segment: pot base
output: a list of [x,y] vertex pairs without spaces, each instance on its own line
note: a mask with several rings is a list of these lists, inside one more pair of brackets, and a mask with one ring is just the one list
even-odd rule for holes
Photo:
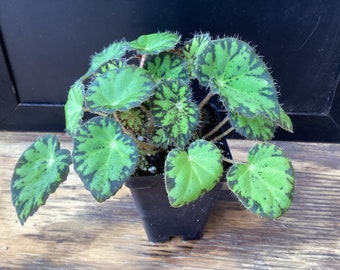
[[163,176],[152,176],[144,177],[132,177],[127,181],[126,186],[130,188],[136,207],[143,222],[144,228],[150,242],[166,242],[172,237],[179,236],[184,240],[196,240],[201,238],[203,234],[203,230],[215,201],[222,186],[219,182],[212,190],[205,194],[195,201],[182,207],[175,208],[170,205],[165,188]]

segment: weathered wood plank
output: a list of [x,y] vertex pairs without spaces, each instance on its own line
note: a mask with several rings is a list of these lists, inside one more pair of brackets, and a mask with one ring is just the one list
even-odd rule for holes
[[[48,200],[47,205],[43,207],[22,227],[16,217],[15,210],[11,203],[9,188],[11,175],[17,159],[23,150],[32,143],[39,133],[22,133],[0,132],[0,269],[117,269],[121,267],[125,269],[294,269],[340,269],[340,155],[340,144],[325,144],[276,142],[283,147],[292,159],[296,172],[296,194],[292,208],[283,218],[273,221],[259,218],[246,211],[236,202],[219,200],[211,215],[202,240],[183,242],[177,237],[165,244],[152,244],[148,242],[139,219],[129,192],[125,187],[113,198],[101,204],[96,203],[85,189],[73,171],[66,181]],[[234,159],[241,160],[246,159],[246,151],[253,144],[247,141],[231,140]],[[60,133],[62,147],[71,148],[70,138]]]

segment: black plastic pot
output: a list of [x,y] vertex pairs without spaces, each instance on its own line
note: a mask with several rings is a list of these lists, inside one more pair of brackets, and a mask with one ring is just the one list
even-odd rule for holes
[[211,191],[205,194],[195,201],[185,206],[178,208],[173,208],[169,203],[164,183],[163,176],[135,176],[130,178],[126,184],[130,189],[137,209],[143,222],[144,228],[147,234],[149,241],[154,242],[165,242],[174,236],[181,236],[182,240],[196,240],[201,238],[203,234],[203,230],[215,201],[222,186],[222,183],[218,183]]
[[[166,242],[173,236],[181,236],[183,240],[196,240],[201,238],[203,234],[203,230],[208,219],[209,214],[222,187],[222,183],[218,183],[211,191],[205,194],[195,201],[185,206],[179,208],[175,208],[170,205],[166,191],[163,176],[133,176],[125,183],[130,189],[135,202],[136,207],[143,222],[144,227],[150,242]],[[215,106],[208,103],[205,107],[206,111],[205,122],[202,132],[204,134],[217,124],[221,119]],[[221,149],[223,149],[223,155],[228,158],[233,159],[225,137],[218,146]],[[230,198],[230,196],[225,196],[225,198]],[[224,131],[223,127],[220,132]],[[226,170],[228,166],[224,168]]]

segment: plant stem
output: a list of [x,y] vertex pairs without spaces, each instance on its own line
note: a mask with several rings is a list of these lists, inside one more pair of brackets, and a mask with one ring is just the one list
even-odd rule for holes
[[149,109],[142,105],[140,105],[141,110],[149,116],[147,117],[153,117]]
[[211,92],[210,91],[200,103],[198,106],[198,107],[200,111],[203,107],[210,99],[214,94]]
[[227,117],[225,117],[222,121],[209,132],[203,136],[203,138],[207,138],[214,134],[215,133],[225,124],[229,121],[229,118]]
[[114,118],[119,124],[123,130],[124,133],[130,136],[137,142],[137,140],[132,132],[131,132],[127,129],[125,128],[116,112],[114,112],[113,115]]
[[216,142],[218,141],[229,134],[229,133],[233,131],[235,129],[232,127],[230,128],[224,132],[220,135],[212,139],[211,142]]
[[139,67],[142,68],[144,67],[144,64],[147,57],[147,54],[146,54],[142,55],[142,56]]
[[105,117],[109,117],[109,114],[107,114],[100,112],[93,112],[89,109],[87,108],[83,108],[84,113],[85,112],[88,112],[94,114]]
[[232,160],[227,158],[223,158],[222,160],[228,163],[232,164],[236,163]]

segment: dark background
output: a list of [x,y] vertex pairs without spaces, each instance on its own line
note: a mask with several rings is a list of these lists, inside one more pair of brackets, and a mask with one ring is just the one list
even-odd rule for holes
[[272,74],[280,87],[280,102],[293,120],[295,131],[294,135],[281,131],[276,132],[276,139],[327,142],[340,142],[340,1],[302,0],[271,1],[237,0],[226,1],[184,0],[179,1],[133,0],[0,0],[0,130],[63,131],[65,127],[63,109],[69,87],[77,79],[87,71],[90,56],[112,42],[124,37],[128,40],[132,40],[143,34],[166,30],[179,31],[185,39],[198,31],[208,31],[214,36],[219,35],[238,36],[256,46],[258,53],[264,56],[264,60],[272,69]]

